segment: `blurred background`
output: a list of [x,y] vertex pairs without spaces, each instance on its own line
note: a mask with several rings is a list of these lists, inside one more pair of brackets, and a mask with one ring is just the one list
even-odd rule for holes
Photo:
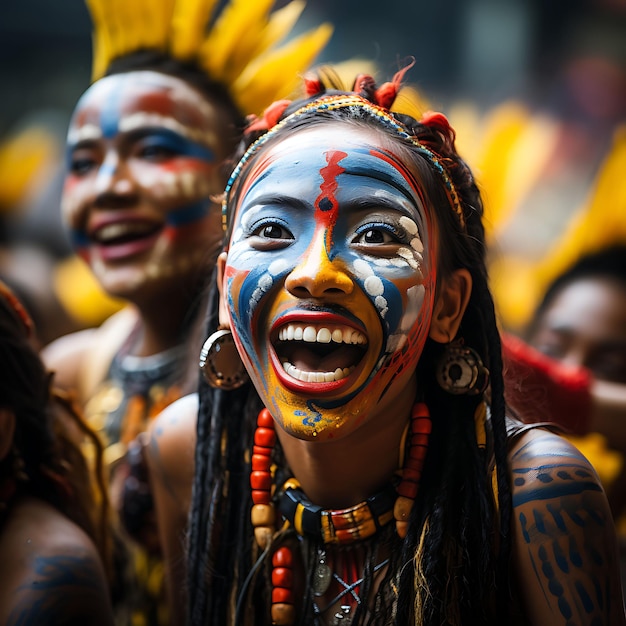
[[[335,24],[334,36],[320,61],[331,62],[359,56],[375,62],[381,83],[413,57],[416,63],[406,78],[420,91],[428,107],[446,112],[457,129],[459,149],[473,167],[485,196],[488,233],[492,247],[492,274],[504,326],[515,329],[523,327],[545,282],[584,247],[596,247],[625,236],[626,202],[626,151],[623,124],[626,119],[626,0],[411,0],[309,0],[300,28],[325,20]],[[25,277],[48,285],[59,277],[50,270],[53,260],[65,259],[70,252],[58,219],[65,131],[74,104],[89,83],[91,70],[90,20],[82,0],[3,0],[0,17],[0,258],[2,274],[19,284]],[[68,326],[98,324],[103,311],[84,308],[69,315],[61,309],[55,333],[64,332]],[[18,243],[21,254],[3,255],[1,251]]]

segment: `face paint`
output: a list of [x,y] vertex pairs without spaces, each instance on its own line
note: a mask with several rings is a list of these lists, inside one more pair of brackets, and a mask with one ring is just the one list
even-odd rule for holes
[[68,133],[68,170],[62,199],[62,213],[78,252],[87,262],[106,291],[133,301],[134,291],[144,286],[150,289],[161,288],[165,282],[192,276],[198,263],[214,258],[221,239],[218,211],[208,198],[222,190],[224,181],[218,167],[226,149],[219,140],[217,112],[202,95],[182,80],[154,72],[143,71],[109,76],[95,83],[78,102]]
[[328,439],[343,436],[390,406],[397,394],[414,392],[414,371],[428,333],[435,282],[435,232],[421,192],[411,175],[375,132],[367,133],[336,124],[298,132],[259,153],[242,177],[237,195],[231,242],[224,272],[224,287],[233,333],[245,363],[262,398],[282,427],[298,437]]

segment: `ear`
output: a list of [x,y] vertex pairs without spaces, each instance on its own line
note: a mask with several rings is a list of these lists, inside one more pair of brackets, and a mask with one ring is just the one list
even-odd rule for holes
[[436,299],[430,326],[429,337],[439,343],[447,343],[453,340],[457,333],[470,298],[472,287],[472,278],[470,272],[463,268],[455,271],[440,284],[438,295]]
[[227,256],[227,252],[223,251],[217,258],[217,286],[219,294],[218,313],[219,324],[220,328],[229,329],[230,327],[230,321],[227,312],[227,308],[225,299],[225,295],[223,291],[223,282]]
[[6,457],[13,444],[13,441],[15,429],[15,415],[12,410],[5,408],[0,408],[0,461]]

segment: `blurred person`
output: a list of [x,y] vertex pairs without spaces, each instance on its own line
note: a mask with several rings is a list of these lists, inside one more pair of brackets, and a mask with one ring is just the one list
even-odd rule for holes
[[583,255],[550,284],[533,317],[523,339],[507,333],[503,334],[503,357],[506,365],[507,399],[521,418],[529,422],[544,421],[557,424],[563,428],[566,436],[585,454],[599,474],[617,524],[622,566],[622,585],[626,588],[626,246],[618,243]]
[[[591,373],[596,404],[604,400],[607,405],[605,412],[592,411],[587,430],[601,434],[609,448],[626,455],[626,244],[613,246],[585,255],[554,280],[547,290],[535,313],[527,331],[527,341],[540,352],[573,369],[583,369]],[[612,485],[607,485],[611,506],[616,519],[623,513],[626,502],[626,468],[622,468],[622,476]]]
[[0,581],[0,622],[6,626],[29,624],[112,626],[113,622],[109,585],[110,565],[110,543],[107,531],[107,497],[103,478],[96,463],[94,476],[78,445],[78,435],[88,436],[95,450],[102,452],[98,438],[83,420],[70,398],[53,386],[53,378],[41,361],[34,338],[34,326],[22,304],[4,283],[0,282]]
[[143,464],[141,436],[156,413],[196,385],[196,376],[189,368],[206,280],[215,262],[221,240],[221,215],[214,198],[222,192],[228,176],[228,159],[240,138],[246,114],[261,110],[275,98],[288,95],[299,71],[308,67],[330,36],[331,28],[324,23],[283,44],[305,6],[297,1],[272,12],[273,2],[219,4],[213,0],[140,0],[87,0],[94,23],[93,83],[76,104],[67,136],[68,168],[62,199],[62,214],[75,248],[106,293],[128,304],[97,328],[65,336],[45,348],[43,355],[62,386],[75,390],[91,424],[97,426],[106,445],[106,462],[111,471],[113,505],[120,509],[125,533],[132,538],[130,579],[139,577],[136,586],[120,577],[128,600],[117,608],[131,621],[150,624],[167,622],[167,610],[161,594],[161,549],[153,515],[148,478]]
[[606,14],[597,6],[589,4],[565,16],[558,10],[551,12],[542,3],[537,15],[552,14],[556,20],[545,30],[546,38],[529,51],[535,57],[526,92],[479,113],[476,107],[459,107],[449,113],[458,130],[460,149],[477,173],[477,181],[484,193],[487,236],[491,245],[489,264],[492,286],[503,328],[518,334],[523,333],[548,285],[581,255],[626,238],[626,186],[623,172],[626,165],[626,65],[625,12]]

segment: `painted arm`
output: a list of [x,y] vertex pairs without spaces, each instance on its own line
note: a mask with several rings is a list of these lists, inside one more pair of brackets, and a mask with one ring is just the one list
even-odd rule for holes
[[625,622],[615,530],[606,496],[592,467],[579,451],[563,438],[542,430],[533,430],[520,437],[510,454],[513,495],[514,572],[528,623],[534,626],[563,626],[574,624],[581,626],[623,626]]
[[37,530],[31,534],[31,545],[36,544],[35,551],[28,552],[27,544],[23,543],[22,558],[15,559],[10,577],[4,579],[0,605],[0,615],[4,615],[6,621],[1,622],[6,626],[38,626],[44,624],[62,624],[66,626],[113,626],[113,617],[108,588],[103,568],[95,549],[86,538],[82,539],[76,529],[67,524],[62,536],[53,532],[39,539],[35,537]]

